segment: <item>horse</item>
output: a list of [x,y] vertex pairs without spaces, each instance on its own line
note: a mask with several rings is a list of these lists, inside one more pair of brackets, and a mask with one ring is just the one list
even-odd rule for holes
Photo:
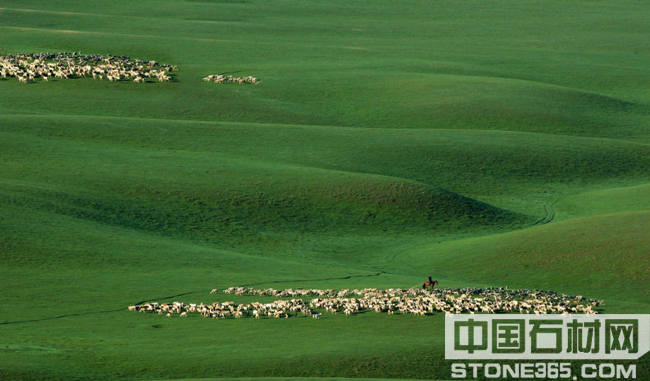
[[430,279],[423,284],[423,289],[429,289],[433,290],[438,283],[438,281],[436,280],[432,280],[432,278],[430,277],[428,278]]

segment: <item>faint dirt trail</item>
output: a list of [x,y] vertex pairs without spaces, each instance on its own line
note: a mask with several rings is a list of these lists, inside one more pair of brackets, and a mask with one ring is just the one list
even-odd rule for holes
[[[73,313],[36,319],[28,319],[24,320],[0,322],[0,326],[13,324],[37,322],[71,317],[82,316],[97,314],[119,312],[126,311],[126,303],[125,306],[117,309]],[[265,284],[286,283],[314,281],[341,280],[356,278],[374,277],[382,275],[379,273],[372,273],[374,274],[362,275],[353,275],[342,277],[297,279],[289,280],[279,280],[246,284],[241,285],[240,287],[245,287]],[[207,293],[211,290],[201,290],[199,291],[194,291],[156,298],[151,298],[131,304],[143,304],[152,301],[157,301],[170,299],[182,296]]]

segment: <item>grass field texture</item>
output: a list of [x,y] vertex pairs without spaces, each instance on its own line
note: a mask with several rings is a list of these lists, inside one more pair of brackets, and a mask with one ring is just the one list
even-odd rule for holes
[[[600,313],[650,313],[650,62],[647,1],[519,1],[265,0],[51,1],[13,0],[0,4],[0,53],[73,52],[122,55],[179,66],[170,83],[107,82],[88,78],[20,83],[14,77],[0,80],[0,380],[111,379],[296,379],[340,378],[449,379],[451,363],[444,360],[444,316],[393,316],[366,313],[351,317],[324,314],[321,319],[173,319],[129,312],[126,306],[143,301],[253,301],[249,296],[210,295],[210,289],[237,286],[311,288],[420,287],[430,274],[444,287],[502,287],[552,290],[607,301]],[[216,84],[200,80],[211,73],[259,77],[258,85]],[[650,379],[649,355],[639,360],[637,379]]]

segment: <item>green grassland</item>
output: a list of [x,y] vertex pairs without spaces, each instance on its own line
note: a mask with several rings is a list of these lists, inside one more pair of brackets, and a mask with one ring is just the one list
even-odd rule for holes
[[[431,274],[444,287],[500,287],[542,289],[606,300],[602,313],[650,313],[650,65],[648,3],[643,1],[524,1],[260,0],[54,1],[16,0],[0,4],[0,53],[73,52],[122,55],[179,66],[170,83],[107,82],[85,78],[23,84],[10,77],[0,82],[0,379],[277,379],[449,379],[450,363],[444,360],[444,317],[393,316],[365,313],[355,316],[323,315],[322,319],[180,319],[128,312],[126,306],[143,301],[254,301],[251,296],[210,295],[210,289],[237,286],[312,288],[417,287]],[[204,83],[200,78],[217,73],[259,77],[258,85]],[[639,360],[638,379],[650,378],[650,358]]]

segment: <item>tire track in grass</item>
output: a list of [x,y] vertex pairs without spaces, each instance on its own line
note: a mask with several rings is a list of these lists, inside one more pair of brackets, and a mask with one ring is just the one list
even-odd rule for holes
[[[98,314],[120,312],[124,311],[125,308],[116,309],[84,312],[73,313],[36,319],[29,319],[13,321],[0,322],[0,326],[24,323],[32,323],[65,318]],[[284,280],[278,280],[245,284],[238,286],[241,287],[245,287],[266,284],[288,283],[312,281],[345,280],[347,279],[358,278],[374,277],[382,275],[380,273],[372,273],[374,274],[362,275],[353,275],[342,277],[320,278]],[[170,299],[182,296],[204,293],[210,290],[202,290],[198,291],[194,291],[156,298],[150,298],[139,302],[133,303],[137,305],[153,301]]]
[[547,224],[551,222],[555,219],[556,213],[554,206],[559,202],[560,198],[558,198],[548,204],[544,204],[543,207],[544,211],[544,215],[536,221],[530,224],[522,226],[520,229],[525,229],[529,228],[543,225]]
[[556,213],[554,206],[559,200],[560,199],[556,199],[556,200],[549,204],[544,205],[544,211],[545,213],[543,217],[531,225],[529,226],[537,226],[547,224],[553,221],[555,217]]
[[69,317],[84,316],[96,314],[109,313],[121,311],[124,309],[122,308],[120,309],[106,310],[100,311],[82,312],[48,317],[36,319],[30,319],[14,321],[0,322],[0,326],[7,325],[23,323],[38,322],[50,320],[60,319]]
[[[313,281],[343,280],[355,278],[359,278],[380,276],[382,273],[373,273],[375,274],[363,275],[353,275],[342,277],[320,278],[285,280],[278,280],[261,282],[244,284],[237,286],[240,287],[246,287],[269,284],[302,282]],[[150,298],[133,304],[141,304],[153,301],[172,299],[177,297],[195,294],[203,293],[208,290],[202,290],[200,291],[196,291],[183,293],[170,296],[155,298]]]
[[288,280],[289,281],[282,280],[263,282],[254,283],[241,285],[240,287],[244,287],[264,284],[287,283],[299,282],[314,281],[340,280],[356,278],[373,277],[382,275],[380,273],[373,273],[375,274],[363,275],[353,275],[344,277],[340,277],[322,278],[317,279],[309,278],[311,279]]

